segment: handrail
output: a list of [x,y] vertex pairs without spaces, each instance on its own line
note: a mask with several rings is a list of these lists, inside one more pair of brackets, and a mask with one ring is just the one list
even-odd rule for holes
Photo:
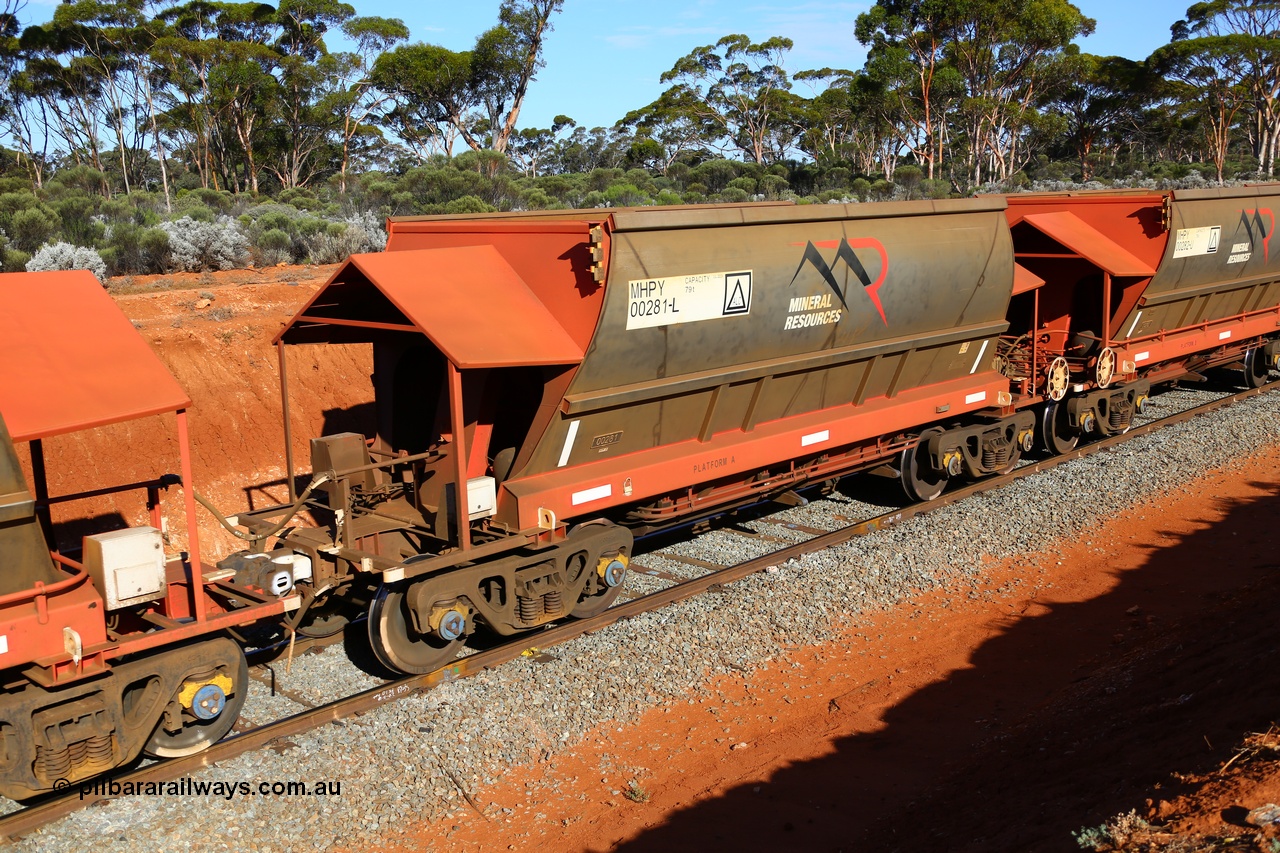
[[76,574],[64,580],[48,585],[41,581],[36,581],[35,586],[30,589],[8,594],[0,597],[0,607],[63,592],[89,579],[89,575],[82,565],[55,552],[51,552],[51,556],[55,561],[63,564],[75,570]]

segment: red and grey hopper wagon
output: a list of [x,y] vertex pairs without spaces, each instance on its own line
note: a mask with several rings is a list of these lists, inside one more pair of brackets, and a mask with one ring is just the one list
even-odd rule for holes
[[[279,335],[283,369],[285,345],[315,343],[372,345],[377,419],[374,436],[342,434],[312,441],[312,466],[324,525],[291,533],[280,548],[306,554],[317,568],[316,584],[338,586],[360,577],[377,583],[368,626],[376,653],[393,668],[420,672],[445,663],[476,624],[511,634],[562,616],[595,613],[617,594],[635,530],[658,529],[863,469],[893,465],[916,498],[936,496],[949,476],[1006,470],[1032,442],[1034,416],[1019,411],[996,359],[1015,274],[1003,199],[852,206],[765,205],[582,211],[392,220],[387,253],[353,256]],[[278,525],[283,506],[238,517],[249,526]]]
[[[163,758],[199,751],[229,732],[245,699],[247,674],[243,651],[224,632],[279,617],[300,603],[296,596],[235,585],[224,572],[209,572],[200,560],[186,423],[187,396],[89,272],[0,274],[0,511],[0,794],[12,798],[30,797],[96,775],[133,760],[141,752]],[[96,483],[93,471],[78,472],[84,491],[50,495],[45,465],[56,460],[60,435],[164,414],[175,414],[181,474],[121,485]],[[59,549],[54,521],[64,503],[109,497],[146,506],[149,523],[85,536],[79,546]],[[167,552],[161,494],[174,484],[182,486],[189,549],[185,556]],[[34,487],[27,485],[15,446],[27,442]]]
[[1027,286],[1016,289],[1001,349],[1006,371],[1027,396],[1044,398],[1041,418],[1046,447],[1057,453],[1071,448],[1081,436],[1124,433],[1147,397],[1151,384],[1202,375],[1204,370],[1226,366],[1241,367],[1247,386],[1265,384],[1269,368],[1280,367],[1280,260],[1269,259],[1280,192],[1276,186],[1255,187],[1154,193],[1141,191],[1008,196],[1008,213],[1016,258]]

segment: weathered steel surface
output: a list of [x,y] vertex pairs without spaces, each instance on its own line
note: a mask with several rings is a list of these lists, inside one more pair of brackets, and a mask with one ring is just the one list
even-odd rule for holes
[[[34,500],[22,473],[14,447],[7,430],[4,419],[0,415],[0,553],[3,557],[3,568],[0,572],[0,597],[35,588],[37,581],[50,585],[65,579],[55,569],[37,519]],[[0,616],[0,633],[4,629],[2,616]]]
[[1013,283],[1013,266],[1002,200],[871,205],[631,211],[615,217],[604,306],[593,341],[567,392],[563,417],[552,421],[522,470],[525,475],[685,442],[706,444],[689,452],[703,455],[715,449],[718,435],[747,433],[767,423],[884,397],[989,371],[995,347],[987,344],[1005,328],[1005,314]]
[[1280,244],[1275,258],[1271,258],[1271,244],[1276,224],[1276,212],[1280,210],[1280,186],[1266,186],[1173,192],[1170,213],[1170,233],[1158,270],[1144,294],[1141,317],[1128,320],[1134,327],[1129,337],[1139,338],[1159,332],[1227,318],[1280,304]]

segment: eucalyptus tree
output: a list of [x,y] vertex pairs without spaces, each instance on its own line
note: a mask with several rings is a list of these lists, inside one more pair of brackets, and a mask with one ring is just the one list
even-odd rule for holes
[[41,187],[48,158],[49,134],[42,132],[44,103],[31,92],[29,82],[24,76],[24,54],[20,47],[21,20],[19,16],[26,4],[23,0],[0,0],[0,79],[6,83],[0,87],[0,138],[7,136],[17,147],[17,161],[26,169],[35,187]]
[[792,84],[783,66],[785,55],[794,46],[791,39],[776,36],[755,44],[744,34],[726,35],[715,44],[698,47],[675,63],[659,80],[664,83],[676,83],[663,96],[668,102],[688,105],[691,118],[717,128],[719,137],[757,164],[783,159],[800,131],[797,121],[802,103],[790,93]]
[[409,30],[402,20],[370,16],[352,18],[341,24],[342,33],[355,45],[355,50],[330,54],[325,60],[329,68],[329,88],[319,102],[320,110],[338,118],[341,123],[339,131],[340,146],[339,191],[345,193],[354,144],[358,138],[382,138],[377,120],[389,103],[390,95],[375,86],[372,74],[376,58],[409,37]]
[[628,113],[618,122],[619,127],[632,130],[635,134],[634,155],[665,175],[674,163],[682,159],[706,154],[710,143],[719,135],[719,125],[702,108],[696,93],[686,87],[674,87],[664,92],[657,100],[646,106]]
[[969,178],[975,186],[990,178],[1007,179],[1036,152],[1026,143],[1042,121],[1039,111],[1057,95],[1055,84],[1063,81],[1059,66],[1065,49],[1075,38],[1093,33],[1095,21],[1084,16],[1075,5],[1065,0],[965,0],[958,2],[949,49],[965,89],[960,116],[968,143]]
[[[1273,0],[1211,0],[1195,3],[1187,9],[1186,18],[1174,24],[1172,30],[1173,43],[1160,54],[1166,68],[1185,81],[1203,81],[1216,92],[1232,78],[1248,99],[1244,106],[1251,112],[1250,133],[1253,150],[1262,173],[1273,176],[1277,151],[1280,146],[1280,3]],[[1225,118],[1226,101],[1211,91],[1219,117]],[[1228,96],[1231,103],[1237,103],[1237,94],[1233,92]],[[1221,74],[1211,69],[1222,65]]]
[[564,0],[503,0],[499,9],[498,24],[480,35],[471,51],[456,52],[440,46],[420,43],[400,46],[376,59],[373,70],[374,84],[395,96],[398,104],[388,115],[396,129],[411,132],[410,122],[417,119],[436,125],[435,135],[444,136],[442,125],[450,125],[472,150],[505,151],[514,132],[528,89],[543,64],[542,51],[546,35],[552,31],[551,17],[561,9]]
[[279,55],[271,44],[277,33],[276,10],[265,4],[193,0],[163,9],[158,17],[168,28],[155,40],[150,53],[166,83],[158,93],[165,108],[161,116],[163,130],[185,141],[187,161],[206,187],[257,191],[263,166],[258,147],[267,145],[265,124],[279,84],[273,74]]
[[947,137],[947,115],[959,96],[962,86],[956,67],[947,54],[947,46],[952,42],[956,26],[954,0],[881,0],[856,19],[855,34],[860,43],[869,48],[866,75],[895,106],[893,126],[898,129],[899,140],[923,166],[927,177],[932,179],[943,164]]
[[1123,137],[1132,133],[1144,109],[1154,96],[1146,64],[1121,57],[1103,57],[1071,51],[1064,57],[1061,70],[1064,76],[1064,83],[1053,107],[1064,116],[1067,122],[1067,140],[1075,152],[1081,171],[1081,181],[1093,180],[1094,161],[1099,149],[1105,146],[1114,154],[1122,143]]
[[333,138],[339,118],[321,102],[335,81],[339,65],[330,55],[323,37],[332,27],[340,27],[355,18],[355,7],[337,0],[280,0],[275,14],[279,32],[272,45],[277,53],[275,75],[278,82],[277,94],[272,103],[272,134],[276,139],[276,153],[268,168],[284,188],[303,186],[326,165],[317,155]]
[[825,87],[806,103],[803,133],[797,146],[821,165],[830,166],[851,162],[859,173],[867,175],[882,171],[891,182],[898,162],[905,149],[925,163],[926,149],[907,129],[916,126],[905,120],[900,93],[864,70],[855,71],[824,69],[800,71],[793,78],[798,81],[824,82]]

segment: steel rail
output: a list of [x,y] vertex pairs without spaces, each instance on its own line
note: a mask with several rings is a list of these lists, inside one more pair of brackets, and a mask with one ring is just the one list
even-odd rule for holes
[[[809,553],[824,550],[886,528],[1071,461],[1111,449],[1133,439],[1279,388],[1279,380],[1169,415],[1123,433],[1094,441],[1062,454],[1021,466],[1008,474],[984,479],[947,492],[931,502],[910,505],[828,532],[772,552],[615,605],[595,617],[562,623],[540,631],[522,634],[488,650],[476,652],[426,674],[408,676],[250,730],[230,735],[197,755],[158,762],[117,776],[109,774],[96,778],[100,786],[107,780],[132,785],[167,782],[267,745],[274,741],[369,712],[387,703],[429,691],[439,685],[462,679],[519,658],[529,649],[545,649],[600,630],[618,622],[672,604]],[[80,793],[81,784],[68,786],[68,794],[55,795],[0,818],[0,839],[15,839],[55,820],[112,797],[104,792]],[[87,780],[82,786],[92,787],[96,780]]]

